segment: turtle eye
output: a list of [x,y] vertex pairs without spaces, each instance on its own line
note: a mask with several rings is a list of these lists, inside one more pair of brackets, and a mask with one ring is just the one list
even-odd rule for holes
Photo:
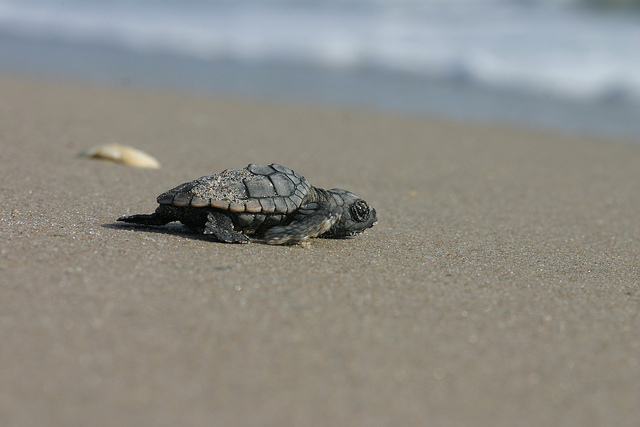
[[358,222],[365,221],[369,216],[370,211],[369,207],[366,202],[360,200],[353,203],[350,208],[351,217]]

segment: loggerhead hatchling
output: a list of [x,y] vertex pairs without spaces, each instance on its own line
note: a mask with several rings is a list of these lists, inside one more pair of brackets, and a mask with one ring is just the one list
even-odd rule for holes
[[242,169],[228,169],[215,175],[205,176],[178,186],[158,196],[157,201],[159,205],[155,213],[120,217],[118,221],[147,225],[164,225],[172,221],[179,221],[192,230],[208,235],[213,235],[218,241],[233,243],[249,243],[248,234],[263,237],[268,244],[297,244],[311,237],[342,237],[356,235],[373,226],[377,220],[376,211],[352,192],[340,189],[326,190],[314,187],[304,177],[288,168],[277,164],[265,165],[251,164]]

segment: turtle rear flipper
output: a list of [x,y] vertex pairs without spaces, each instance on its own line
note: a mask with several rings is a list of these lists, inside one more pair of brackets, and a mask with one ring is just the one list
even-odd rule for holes
[[338,220],[338,216],[333,212],[330,203],[322,201],[312,202],[302,206],[295,215],[292,222],[287,225],[274,227],[266,231],[265,235],[265,239],[268,244],[296,244],[308,238],[316,237],[328,231],[331,227]]
[[147,225],[154,225],[159,226],[164,225],[174,220],[166,216],[156,213],[152,214],[140,214],[128,216],[124,216],[117,219],[117,221],[136,224]]
[[219,242],[234,243],[249,243],[249,238],[244,234],[234,231],[233,227],[233,223],[230,217],[224,214],[216,212],[209,212],[207,215],[207,221],[203,233],[213,235]]

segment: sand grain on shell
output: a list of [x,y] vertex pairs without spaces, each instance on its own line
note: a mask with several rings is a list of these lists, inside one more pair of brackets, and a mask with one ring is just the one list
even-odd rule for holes
[[236,202],[246,199],[248,196],[243,180],[255,178],[255,175],[245,168],[241,169],[228,169],[218,174],[213,175],[200,178],[196,180],[196,184],[191,191],[196,197],[203,199],[223,200],[231,202]]

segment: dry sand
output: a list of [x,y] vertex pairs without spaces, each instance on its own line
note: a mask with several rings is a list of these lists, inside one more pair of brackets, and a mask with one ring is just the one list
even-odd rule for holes
[[[27,81],[4,76],[0,82],[0,426],[251,426],[318,425],[633,426],[640,421],[640,147],[515,129],[330,109]],[[362,236],[347,240],[314,239],[308,247],[219,244],[187,232],[177,225],[153,229],[132,228],[114,223],[120,215],[153,212],[157,194],[186,180],[250,163],[282,163],[305,175],[315,186],[348,188],[368,200],[379,211],[379,224]],[[114,142],[129,144],[155,155],[165,166],[159,170],[143,170],[75,156],[85,147]]]

